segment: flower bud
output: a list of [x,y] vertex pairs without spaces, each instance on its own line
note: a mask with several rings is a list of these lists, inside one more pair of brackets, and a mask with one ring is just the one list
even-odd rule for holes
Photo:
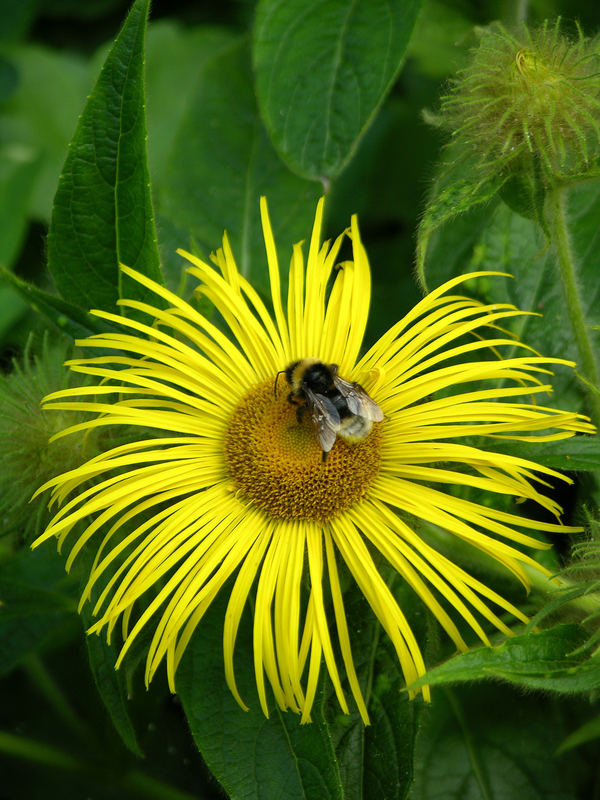
[[[29,538],[45,526],[50,516],[43,499],[37,498],[30,504],[31,495],[40,482],[47,480],[57,469],[69,470],[81,463],[83,456],[84,434],[76,434],[51,442],[51,437],[66,427],[83,421],[85,417],[80,411],[48,412],[41,408],[41,401],[49,392],[62,389],[73,384],[74,373],[68,371],[63,365],[68,349],[67,345],[49,346],[46,339],[40,354],[31,355],[27,347],[22,365],[15,360],[11,373],[0,376],[0,515],[3,533],[19,532]],[[85,451],[88,456],[92,443],[86,439]]]
[[579,175],[589,170],[591,163],[600,153],[600,50],[598,40],[587,40],[580,31],[577,39],[571,40],[561,32],[559,18],[552,27],[547,23],[533,33],[524,27],[515,36],[496,23],[485,32],[469,66],[460,72],[447,95],[442,98],[442,117],[456,139],[475,160],[479,169],[493,174],[509,169],[512,173],[539,171],[545,183],[551,183],[554,177]]

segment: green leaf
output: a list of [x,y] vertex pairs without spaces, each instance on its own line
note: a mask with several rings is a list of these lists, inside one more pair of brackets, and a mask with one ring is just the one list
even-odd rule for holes
[[593,740],[600,738],[600,715],[595,717],[570,734],[560,745],[557,750],[557,754],[560,754]]
[[111,50],[84,110],[72,141],[56,195],[48,241],[49,268],[60,292],[67,301],[84,308],[94,307],[114,311],[117,299],[124,296],[145,299],[147,293],[135,282],[120,275],[119,263],[127,264],[157,281],[161,279],[146,158],[146,132],[144,108],[144,39],[149,0],[137,0]]
[[161,216],[171,221],[181,232],[180,246],[186,247],[206,258],[210,252],[220,246],[224,228],[228,233],[239,269],[258,287],[266,290],[269,284],[259,210],[259,196],[267,195],[275,240],[279,248],[280,263],[284,267],[289,264],[292,243],[310,237],[316,201],[321,192],[319,184],[302,180],[288,171],[275,152],[264,130],[256,109],[247,42],[239,40],[205,62],[176,136],[163,184],[157,188],[157,203]]
[[131,752],[138,756],[143,757],[143,753],[138,744],[135,731],[127,706],[127,696],[124,673],[115,669],[116,655],[114,646],[109,645],[102,636],[94,635],[87,635],[86,640],[90,666],[98,692],[120,737]]
[[275,147],[289,166],[300,175],[314,179],[330,179],[339,173],[349,159],[399,72],[420,6],[420,0],[407,0],[401,3],[389,3],[384,0],[331,0],[308,3],[303,0],[260,0],[256,12],[253,46],[253,62],[256,75],[256,91],[262,116]]
[[0,276],[34,309],[42,313],[56,326],[74,339],[84,338],[94,333],[99,333],[107,330],[106,323],[57,296],[44,291],[33,285],[27,283],[16,276],[0,267]]
[[17,87],[19,82],[19,75],[14,65],[7,59],[3,56],[0,56],[0,103],[4,103],[13,93]]
[[24,315],[27,311],[27,304],[23,301],[21,297],[12,287],[4,285],[0,285],[0,340],[4,340],[8,333],[13,327]]
[[39,172],[40,162],[37,154],[31,147],[20,145],[6,145],[0,148],[0,265],[9,269],[18,255],[26,230],[32,193]]
[[80,630],[79,622],[75,614],[75,605],[72,592],[67,589],[72,582],[65,576],[63,560],[46,548],[33,552],[26,550],[0,561],[0,675],[6,674],[19,664],[25,657],[43,647],[50,646],[63,641],[64,637]]
[[375,672],[376,677],[369,703],[370,725],[365,731],[365,743],[363,773],[364,800],[379,800],[384,797],[390,800],[401,800],[406,797],[413,775],[414,747],[418,721],[423,704],[420,699],[411,701],[403,690],[405,684],[397,656],[388,641],[379,649]]
[[[404,690],[405,682],[396,653],[388,637],[382,636],[381,626],[361,593],[349,591],[346,598],[346,612],[353,629],[352,650],[359,683],[368,707],[370,725],[365,726],[357,712],[348,715],[340,714],[338,702],[333,691],[329,687],[330,701],[327,715],[341,774],[345,800],[402,800],[407,796],[412,778],[414,747],[419,717],[423,704],[420,700],[411,701]],[[402,592],[398,600],[405,611],[410,604],[410,594]],[[399,582],[392,579],[391,584]]]
[[68,144],[76,127],[78,116],[89,92],[91,81],[89,64],[80,57],[65,51],[58,51],[31,44],[22,44],[7,51],[17,76],[17,86],[0,109],[0,127],[6,147],[23,155],[28,151],[28,160],[37,160],[39,168],[32,191],[28,214],[46,223],[50,221],[52,204]]
[[185,27],[172,20],[162,19],[148,25],[146,48],[146,85],[148,141],[148,159],[153,186],[160,185],[182,118],[193,102],[192,96],[195,91],[197,79],[207,60],[232,43],[236,37],[230,30],[205,26],[193,28]]
[[[230,30],[205,26],[187,29],[169,20],[160,20],[149,25],[147,37],[146,85],[149,165],[153,188],[158,204],[162,202],[162,188],[166,172],[168,180],[169,161],[180,157],[181,144],[177,139],[182,119],[194,106],[198,78],[206,63],[234,41],[238,37]],[[176,202],[171,210],[172,218],[167,218],[159,212],[156,216],[156,224],[161,263],[167,287],[186,299],[186,279],[184,271],[187,263],[175,252],[179,247],[190,244],[190,231],[183,228],[179,220],[180,216],[189,217],[186,199],[181,199],[182,210]],[[211,184],[218,184],[223,178],[222,170],[226,170],[225,179],[230,178],[225,164],[219,163],[214,166],[215,174],[210,178]],[[220,244],[223,228],[216,232],[216,238],[207,245],[208,251]],[[200,131],[206,131],[206,120],[201,120]],[[201,155],[197,152],[190,157],[195,161]],[[193,128],[193,135],[198,136],[199,132]]]
[[467,44],[469,35],[473,33],[473,22],[461,13],[459,8],[447,5],[439,0],[424,0],[422,9],[417,20],[408,49],[408,56],[417,63],[420,73],[438,80],[443,79],[464,65],[467,60]]
[[575,436],[568,439],[551,442],[530,443],[526,442],[505,442],[497,441],[494,445],[495,450],[522,458],[529,459],[545,466],[567,471],[594,471],[600,469],[600,436]]
[[[432,237],[447,225],[449,229],[448,237],[452,237],[455,232],[451,229],[458,219],[459,225],[456,233],[452,239],[453,250],[449,244],[445,249],[453,254],[456,259],[456,246],[469,247],[479,227],[472,222],[473,215],[481,216],[485,222],[489,217],[490,209],[481,210],[480,206],[491,203],[508,179],[506,175],[497,174],[490,179],[483,180],[474,170],[472,162],[453,142],[444,152],[444,159],[440,164],[418,231],[417,248],[417,271],[419,279],[424,288],[429,289],[435,286],[426,267],[429,260],[435,257],[430,254]],[[459,223],[469,219],[466,227]],[[452,270],[453,275],[458,270]]]
[[236,677],[241,694],[251,708],[247,713],[239,707],[225,682],[222,649],[222,632],[225,598],[216,598],[193,636],[177,674],[177,688],[195,741],[207,765],[233,800],[269,800],[276,797],[284,797],[288,800],[342,800],[341,781],[330,735],[323,716],[323,696],[315,700],[311,725],[300,725],[300,716],[271,707],[270,719],[265,718],[260,708],[256,691],[251,651],[251,628],[249,617],[243,618],[236,646]]
[[488,678],[502,679],[526,688],[570,693],[589,691],[600,687],[600,658],[584,659],[582,655],[574,653],[586,639],[585,631],[576,624],[562,624],[538,633],[530,633],[510,638],[498,646],[477,648],[458,655],[430,671],[412,686],[453,684]]
[[569,729],[572,707],[557,699],[534,694],[525,695],[508,686],[479,685],[438,691],[427,713],[422,715],[417,743],[415,763],[415,778],[410,800],[494,800],[520,798],[531,800],[571,800],[585,795],[581,793],[582,771],[587,772],[584,762],[576,758],[568,762],[552,758],[558,744]]

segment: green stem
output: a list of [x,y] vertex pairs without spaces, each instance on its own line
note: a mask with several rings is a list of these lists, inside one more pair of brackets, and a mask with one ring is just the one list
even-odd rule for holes
[[[572,588],[575,584],[561,577],[550,578],[540,571],[525,564],[523,566],[534,588],[544,594],[550,594],[560,589],[567,589]],[[571,599],[567,604],[588,615],[600,612],[600,595],[597,593],[592,593]]]
[[[555,188],[548,194],[549,221],[558,262],[560,275],[567,311],[577,347],[583,377],[594,386],[600,386],[599,373],[584,316],[580,293],[577,281],[575,260],[570,241],[566,209],[566,190],[562,188]],[[595,425],[600,428],[600,396],[590,387],[586,386],[590,415]]]

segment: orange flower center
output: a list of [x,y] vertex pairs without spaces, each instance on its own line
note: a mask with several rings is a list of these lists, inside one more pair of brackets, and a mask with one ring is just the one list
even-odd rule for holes
[[316,430],[307,412],[300,424],[296,417],[296,407],[287,400],[289,388],[280,381],[277,397],[274,392],[275,378],[257,385],[247,393],[235,409],[229,422],[225,444],[225,457],[231,478],[243,497],[274,518],[307,519],[324,522],[362,499],[379,469],[382,437],[382,424],[375,424],[365,440],[350,445],[339,437],[324,462]]

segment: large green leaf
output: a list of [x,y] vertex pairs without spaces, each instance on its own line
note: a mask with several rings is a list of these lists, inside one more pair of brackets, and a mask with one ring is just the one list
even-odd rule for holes
[[[127,698],[124,673],[115,669],[116,655],[115,647],[108,644],[103,636],[89,635],[86,640],[91,671],[100,696],[106,707],[116,729],[126,746],[135,754],[139,756],[143,754],[138,744],[135,731],[127,705]],[[89,612],[86,616],[86,625],[90,617]]]
[[[331,688],[330,710],[327,715],[342,779],[345,800],[402,800],[407,796],[412,778],[414,746],[420,712],[423,705],[420,699],[412,701],[403,690],[405,683],[396,652],[388,638],[382,634],[381,626],[364,597],[358,592],[348,591],[345,600],[347,618],[352,621],[352,651],[359,682],[368,707],[370,724],[366,727],[357,713],[347,715],[339,714],[339,706]],[[403,591],[399,601],[408,613],[411,597]]]
[[20,663],[27,656],[45,646],[52,646],[81,629],[76,616],[73,595],[74,581],[65,576],[63,560],[46,547],[34,552],[26,550],[0,561],[0,675],[4,675]]
[[218,598],[212,605],[193,637],[177,675],[177,688],[195,741],[206,763],[233,800],[270,800],[279,796],[291,800],[342,800],[341,780],[331,738],[323,714],[323,697],[318,698],[314,705],[311,725],[300,725],[300,717],[290,712],[284,713],[272,707],[270,719],[265,718],[260,708],[255,686],[251,652],[251,626],[248,616],[243,621],[236,646],[236,676],[241,694],[251,708],[247,713],[239,707],[225,683],[222,650],[222,631],[225,600]]
[[92,307],[114,310],[117,299],[123,296],[144,297],[145,293],[136,282],[122,278],[118,263],[124,263],[157,280],[161,280],[146,159],[146,132],[144,108],[144,39],[149,0],[137,0],[111,50],[78,124],[57,190],[48,240],[49,267],[58,289],[65,299],[86,309]]
[[392,84],[401,66],[420,5],[420,0],[390,3],[385,0],[320,0],[308,4],[303,0],[261,0],[257,8],[254,32],[253,61],[256,74],[256,89],[261,113],[273,142],[284,160],[300,175],[314,179],[330,179],[339,173],[352,154],[358,142]]
[[578,797],[587,797],[581,780],[586,763],[575,758],[568,762],[552,758],[556,748],[569,729],[573,709],[558,699],[536,694],[525,695],[508,686],[482,685],[437,691],[428,712],[422,716],[417,742],[415,765],[415,778],[410,800],[511,800],[518,798],[530,800],[573,800]]
[[586,659],[582,653],[573,653],[585,642],[586,636],[582,628],[573,624],[563,624],[539,633],[530,633],[514,637],[495,647],[481,647],[456,656],[443,664],[429,671],[426,676],[416,682],[414,686],[452,684],[487,678],[503,679],[523,687],[572,693],[588,691],[600,688],[600,657]]
[[[424,267],[432,257],[429,252],[432,238],[447,226],[448,230],[447,237],[452,237],[452,246],[447,246],[448,255],[453,254],[452,262],[460,252],[456,253],[457,245],[464,247],[472,246],[473,236],[477,234],[478,226],[473,224],[473,219],[482,216],[485,222],[489,217],[490,207],[482,211],[481,206],[494,205],[493,201],[507,178],[497,174],[492,180],[484,181],[476,175],[471,162],[453,146],[446,149],[444,159],[439,166],[435,181],[418,230],[417,251],[417,272],[421,283],[426,290],[433,288],[430,275]],[[445,270],[454,274],[458,271],[446,263]],[[455,229],[457,217],[460,223],[469,220],[468,226],[460,225]]]
[[160,214],[172,223],[171,238],[179,231],[179,245],[196,251],[205,257],[220,245],[224,228],[228,232],[240,271],[262,289],[268,287],[265,251],[259,212],[259,197],[266,194],[282,266],[289,264],[292,243],[310,236],[316,200],[321,191],[320,185],[301,179],[289,172],[277,155],[264,130],[256,109],[247,42],[239,40],[205,62],[174,142],[172,154],[157,196]]

